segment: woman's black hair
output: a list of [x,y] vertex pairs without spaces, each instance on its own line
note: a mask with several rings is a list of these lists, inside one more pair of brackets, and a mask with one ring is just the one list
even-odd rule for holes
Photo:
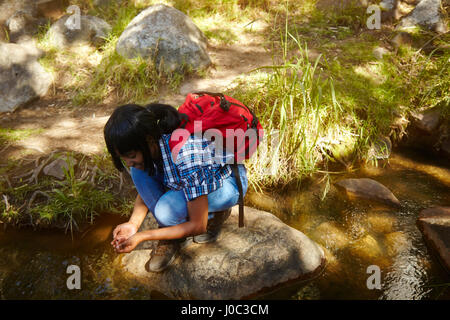
[[163,134],[168,134],[173,132],[179,125],[181,120],[181,116],[175,108],[169,105],[153,103],[144,107],[136,104],[128,104],[117,107],[114,111],[104,127],[104,136],[107,148],[112,157],[113,162],[115,166],[119,171],[123,171],[124,167],[120,157],[131,151],[141,151],[143,155],[145,168],[151,176],[155,174],[155,165],[158,160],[152,158],[148,144],[148,138],[157,143]]

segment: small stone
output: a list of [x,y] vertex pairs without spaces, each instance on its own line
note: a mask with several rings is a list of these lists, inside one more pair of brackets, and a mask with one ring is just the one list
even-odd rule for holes
[[368,159],[375,159],[379,160],[384,159],[388,159],[391,153],[392,148],[392,144],[389,138],[390,137],[381,136],[376,139],[371,146],[368,153]]
[[373,55],[374,55],[376,59],[381,60],[383,59],[384,55],[385,55],[389,54],[389,50],[385,49],[387,48],[380,47],[376,47],[373,51]]
[[383,10],[388,11],[394,9],[396,2],[396,0],[382,0],[379,4],[380,8]]
[[[62,181],[65,177],[64,169],[66,170],[70,169],[67,162],[67,158],[63,157],[55,160],[48,165],[44,167],[43,171],[45,175],[51,176],[56,178]],[[76,164],[76,160],[74,158],[70,158],[71,164],[74,165]]]

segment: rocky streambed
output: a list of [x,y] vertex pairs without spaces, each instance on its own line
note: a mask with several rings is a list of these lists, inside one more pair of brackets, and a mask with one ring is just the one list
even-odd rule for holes
[[[282,194],[250,194],[246,197],[247,205],[273,213],[248,213],[248,229],[238,230],[236,217],[232,216],[216,244],[202,247],[196,244],[186,247],[182,256],[177,258],[172,271],[164,275],[145,275],[141,266],[151,250],[152,244],[130,255],[116,255],[109,246],[112,229],[127,218],[104,214],[94,226],[76,237],[72,243],[70,236],[54,231],[38,232],[26,229],[0,228],[0,292],[1,298],[117,299],[206,298],[203,294],[215,299],[244,297],[254,291],[254,299],[449,299],[448,275],[442,260],[417,225],[419,216],[433,225],[436,214],[427,208],[449,207],[449,168],[418,154],[394,152],[385,167],[366,167],[358,172],[332,177],[327,195],[321,200],[326,182],[318,180],[304,183],[300,189],[292,189]],[[393,194],[393,203],[367,200],[354,191],[346,192],[336,184],[347,179],[370,179],[380,184]],[[67,269],[71,264],[80,266],[82,277],[81,290],[69,290],[65,284],[69,276]],[[380,269],[380,288],[371,288],[367,286],[373,265]],[[303,265],[301,261],[306,261],[302,247],[292,242],[297,239],[308,247],[311,265]],[[193,271],[189,277],[182,272],[187,265],[203,271],[203,277]],[[198,259],[199,250],[212,256],[209,260]],[[230,241],[240,239],[242,245],[235,248]],[[242,285],[235,284],[238,275],[245,280]],[[323,267],[320,258],[323,254],[326,261]]]

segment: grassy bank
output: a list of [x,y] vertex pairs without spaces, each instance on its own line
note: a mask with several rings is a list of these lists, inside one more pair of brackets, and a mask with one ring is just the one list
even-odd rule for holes
[[[0,193],[2,197],[0,204],[1,222],[8,225],[25,226],[36,228],[56,227],[70,233],[83,230],[88,224],[92,224],[96,216],[104,212],[114,213],[124,215],[130,212],[133,194],[131,183],[114,168],[106,154],[88,157],[84,155],[71,152],[54,152],[49,155],[29,159],[11,160],[0,168]],[[66,164],[62,170],[64,174],[62,179],[45,174],[43,168],[57,159],[62,159]]]
[[[361,8],[348,8],[342,12],[325,14],[309,7],[306,15],[298,8],[286,8],[286,15],[273,23],[267,36],[272,39],[274,65],[259,69],[240,77],[237,86],[228,92],[254,108],[266,130],[267,152],[261,156],[250,160],[249,164],[252,183],[255,188],[282,186],[297,182],[316,173],[323,173],[327,175],[333,171],[356,169],[363,162],[377,163],[377,158],[374,154],[375,146],[388,136],[395,143],[403,137],[411,114],[435,107],[440,107],[442,116],[447,119],[449,110],[450,53],[448,49],[450,34],[439,35],[420,29],[414,34],[412,42],[395,47],[390,43],[395,34],[390,26],[374,31],[364,29],[363,23],[367,17]],[[378,47],[389,47],[388,53],[380,59],[375,57],[374,49]]]

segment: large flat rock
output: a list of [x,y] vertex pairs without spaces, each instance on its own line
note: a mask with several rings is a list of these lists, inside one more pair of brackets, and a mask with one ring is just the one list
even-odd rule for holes
[[384,203],[392,206],[399,207],[401,206],[400,202],[390,190],[380,183],[372,179],[366,178],[360,178],[358,179],[345,179],[338,181],[335,185],[339,188],[345,190],[347,194],[350,198],[355,197],[359,197]]
[[435,252],[446,270],[450,273],[450,207],[433,207],[421,211],[417,220],[417,225],[420,230],[427,245],[433,252]]
[[145,265],[156,242],[148,241],[145,246],[124,255],[121,262],[123,267],[151,290],[155,290],[175,299],[236,299],[252,297],[271,288],[276,288],[289,281],[312,279],[319,274],[323,269],[325,262],[324,252],[320,247],[301,232],[288,226],[272,214],[247,207],[245,209],[245,228],[238,228],[238,207],[235,206],[230,217],[226,222],[216,242],[207,244],[199,244],[193,243],[182,249],[174,264],[161,273],[150,273],[145,270]]

